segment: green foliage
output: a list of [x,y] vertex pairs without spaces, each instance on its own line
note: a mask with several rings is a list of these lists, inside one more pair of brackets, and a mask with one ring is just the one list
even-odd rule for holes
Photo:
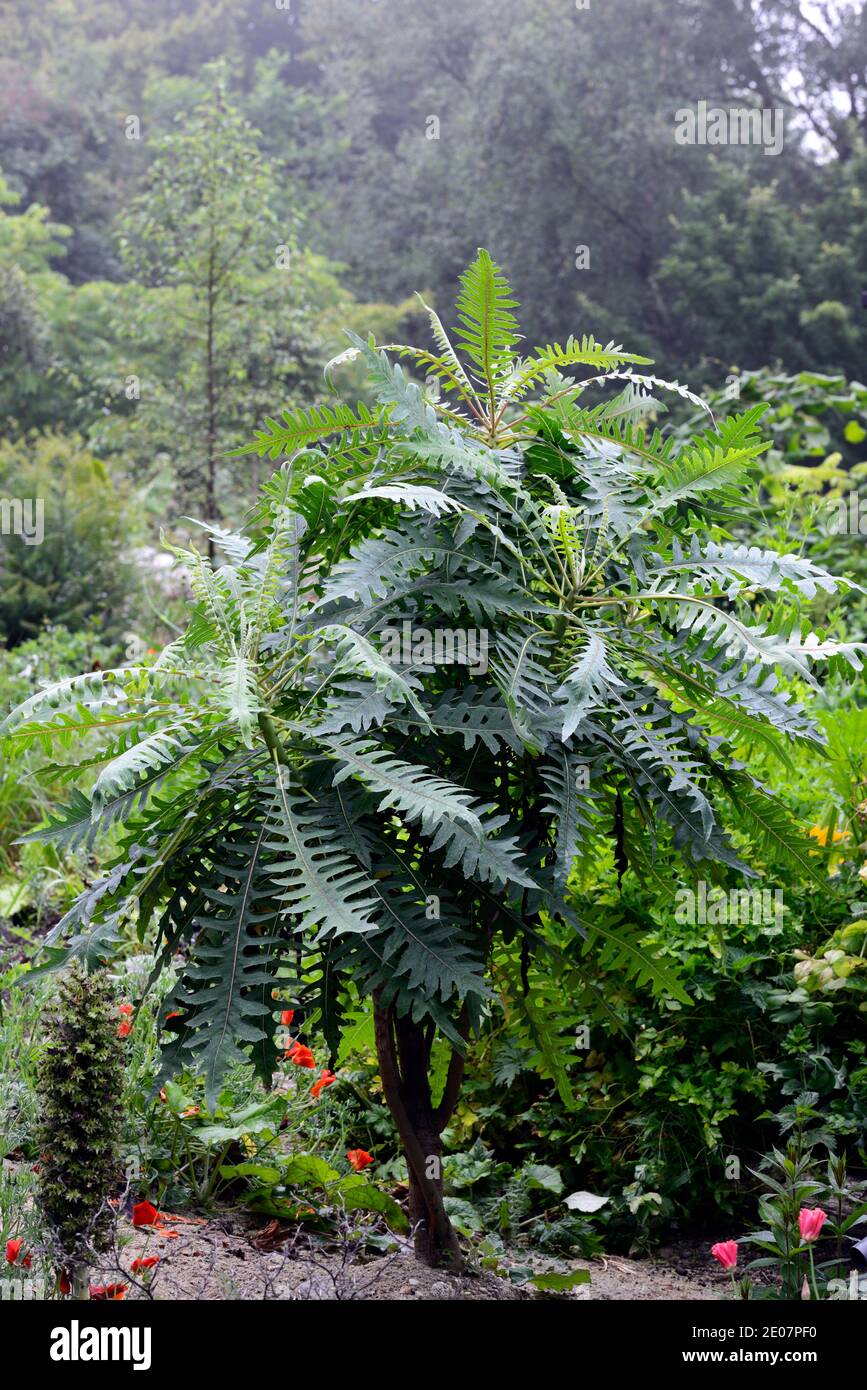
[[[714,161],[710,184],[700,192],[688,193],[674,220],[672,244],[659,269],[672,310],[683,329],[682,347],[689,360],[699,360],[709,341],[726,343],[726,361],[734,368],[754,370],[766,363],[783,362],[789,371],[824,371],[859,376],[864,358],[863,314],[859,301],[864,272],[865,212],[862,191],[866,159],[863,130],[846,157],[815,171],[810,196],[797,217],[791,214],[789,196],[780,182],[765,182],[739,163]],[[737,297],[730,294],[733,274],[739,287]]]
[[587,1257],[599,1252],[599,1240],[591,1222],[578,1213],[569,1214],[573,1199],[564,1196],[563,1178],[557,1169],[548,1165],[527,1161],[514,1169],[509,1163],[498,1162],[482,1142],[477,1140],[469,1150],[450,1154],[445,1165],[446,1206],[456,1226],[467,1237],[477,1236],[482,1232],[518,1247],[530,1245],[552,1254],[577,1254]]
[[[109,666],[117,654],[117,648],[103,642],[92,624],[86,624],[79,631],[71,632],[62,626],[45,626],[38,635],[11,648],[0,649],[0,707],[8,709],[22,704],[45,686],[53,685],[79,671],[86,665]],[[22,820],[17,828],[23,829],[26,822]],[[30,795],[36,797],[36,791],[31,786]]]
[[[529,403],[514,384],[532,380],[545,351],[515,359],[511,291],[484,252],[465,277],[462,302],[469,366],[440,332],[440,375],[454,381],[458,403],[428,396],[372,344],[356,338],[342,362],[366,361],[377,406],[362,418],[337,410],[269,426],[252,447],[262,455],[293,448],[242,532],[208,531],[227,559],[219,566],[193,551],[175,551],[189,572],[196,602],[186,632],[154,662],[87,675],[39,694],[3,721],[6,748],[71,741],[82,726],[103,731],[103,766],[88,802],[95,831],[120,823],[119,853],[50,934],[46,966],[71,956],[102,960],[131,915],[160,941],[159,968],[182,947],[186,964],[171,997],[175,1034],[164,1068],[201,1071],[213,1106],[226,1068],[248,1054],[266,1082],[275,1062],[268,993],[287,976],[306,1010],[336,1049],[343,1017],[362,996],[437,1030],[460,1052],[489,995],[488,970],[507,982],[520,1042],[571,1105],[562,1020],[563,988],[579,993],[591,964],[681,1007],[689,1003],[675,971],[620,901],[585,914],[575,902],[571,867],[612,856],[616,871],[661,876],[677,863],[735,882],[753,844],[760,859],[785,846],[808,869],[807,839],[780,806],[766,812],[762,785],[738,759],[749,737],[805,737],[806,716],[754,676],[758,665],[811,678],[808,661],[859,666],[859,643],[837,643],[809,632],[804,610],[816,588],[837,591],[841,581],[794,554],[739,549],[719,526],[716,511],[764,453],[755,409],[674,449],[661,436],[618,423],[629,354],[610,344],[601,376],[620,384],[608,410],[582,406],[580,383],[546,369],[541,396]],[[491,661],[474,668],[384,650],[385,629],[405,623],[421,634],[466,628],[491,611]],[[353,466],[359,423],[381,437],[375,473]],[[587,338],[556,350],[560,367],[599,356]],[[57,832],[69,835],[86,810],[81,802],[62,815]],[[725,725],[720,699],[738,718]]]
[[[853,964],[863,933],[850,911],[862,885],[855,868],[862,855],[853,847],[832,876],[809,888],[786,879],[784,922],[690,925],[673,920],[661,891],[626,874],[620,908],[625,918],[646,923],[640,941],[677,973],[695,1007],[635,985],[595,954],[588,954],[581,975],[563,975],[559,961],[531,963],[525,1000],[517,963],[496,963],[497,998],[487,1029],[472,1051],[462,1105],[449,1135],[461,1149],[478,1140],[514,1169],[528,1161],[558,1165],[567,1185],[591,1188],[609,1199],[600,1217],[608,1244],[651,1244],[674,1225],[696,1224],[748,1216],[757,1185],[751,1172],[797,1121],[837,1154],[862,1145],[867,1105],[861,964]],[[561,1063],[555,1088],[524,1016],[537,1009],[548,990]],[[607,896],[605,875],[589,888],[583,906],[588,920]],[[840,976],[823,952],[835,949]],[[733,1155],[740,1161],[739,1174],[729,1168]]]
[[[132,1104],[140,1126],[136,1137],[144,1187],[152,1193],[156,1206],[191,1200],[196,1207],[206,1208],[229,1193],[233,1174],[225,1171],[226,1165],[243,1160],[249,1166],[268,1164],[282,1128],[288,1124],[289,1099],[273,1095],[264,1097],[252,1086],[248,1068],[235,1068],[230,1071],[212,1116],[204,1105],[201,1089],[190,1075],[181,1075],[177,1081],[167,1081],[155,1099],[147,1073],[142,1075]],[[141,1009],[135,1024],[145,1020]]]
[[108,639],[120,637],[136,581],[129,553],[132,516],[123,479],[112,475],[78,438],[49,433],[0,444],[0,497],[44,504],[43,520],[38,533],[25,516],[25,536],[6,531],[0,538],[0,638],[11,646],[35,636],[46,623],[59,624],[73,632],[97,621]]
[[[244,2],[48,1],[37,13],[6,5],[0,88],[0,409],[14,443],[0,444],[0,500],[48,486],[44,545],[0,537],[0,658],[0,706],[28,703],[7,723],[0,774],[0,934],[16,963],[55,909],[64,914],[40,965],[154,939],[163,980],[184,960],[163,1071],[179,1071],[192,1109],[207,1095],[217,1129],[256,1099],[233,1082],[248,1054],[264,1079],[276,1062],[270,987],[287,981],[342,1058],[358,1033],[372,1045],[371,995],[424,1028],[436,1104],[442,1102],[452,1050],[470,1046],[470,1101],[455,1112],[452,1149],[484,1132],[520,1175],[528,1163],[611,1192],[608,1229],[650,1232],[709,1203],[740,1204],[717,1161],[727,1147],[768,1144],[767,1106],[788,1126],[809,1086],[818,1126],[841,1143],[857,1142],[864,1115],[862,888],[867,763],[858,692],[866,607],[863,535],[840,533],[839,515],[863,516],[867,398],[857,379],[864,359],[864,40],[855,9],[828,5],[806,18],[785,0],[749,6],[641,0],[642,45],[619,7],[557,13],[542,0],[488,0],[407,11],[397,31],[385,6],[298,0],[290,15]],[[175,552],[196,600],[180,641],[160,657],[107,675],[132,604],[129,539],[190,500],[204,512],[208,554]],[[785,150],[682,150],[673,139],[671,74],[723,104],[786,108]],[[748,870],[787,891],[782,934],[688,932],[670,917],[672,889],[699,876],[727,890]],[[405,622],[413,634],[481,630],[487,659],[473,670],[394,645]],[[158,1143],[190,1142],[190,1193],[214,1180],[206,1115],[170,1116]],[[397,300],[417,282],[428,343],[391,342],[408,305],[357,304],[340,283],[346,268],[371,296]],[[521,325],[506,274],[485,252],[465,272],[455,312],[443,308],[468,238],[489,237],[526,292]],[[650,354],[708,380],[707,405],[678,384],[640,375]],[[574,321],[602,323],[641,352],[570,331]],[[532,1224],[538,1239],[567,1242],[573,1214]],[[574,1046],[586,1020],[606,1031],[589,1058]],[[243,511],[265,477],[258,505],[238,534],[216,524]],[[367,1105],[368,1143],[387,1139],[382,1112]],[[123,111],[142,113],[142,142],[124,139]],[[96,610],[109,646],[91,641],[81,623]],[[264,422],[249,445],[234,451],[252,414]],[[514,1217],[530,1191],[511,1183]],[[669,394],[680,424],[664,429]]]
[[[630,0],[594,14],[537,0],[443,0],[436,15],[414,7],[396,34],[388,11],[351,0],[297,0],[290,11],[222,0],[118,6],[111,0],[85,0],[73,10],[62,0],[48,0],[37,18],[7,6],[0,104],[0,165],[26,206],[37,203],[71,229],[63,268],[74,285],[123,275],[113,234],[117,213],[142,191],[156,141],[215,93],[214,59],[220,62],[233,105],[262,135],[260,150],[273,170],[267,199],[288,241],[299,233],[383,301],[402,299],[408,285],[426,285],[426,298],[444,312],[467,242],[496,244],[526,293],[525,328],[537,342],[562,342],[576,320],[604,323],[675,371],[709,353],[708,368],[720,381],[731,364],[752,369],[780,357],[790,371],[818,367],[857,375],[864,358],[864,328],[857,302],[864,276],[864,40],[857,6],[822,3],[819,19],[783,0],[743,7],[702,0],[673,9],[669,0]],[[698,91],[725,108],[778,108],[785,113],[785,147],[772,159],[758,147],[686,149],[674,140],[676,113]],[[125,139],[125,114],[142,117],[141,142]],[[430,115],[449,108],[440,139],[428,138]],[[273,320],[262,335],[286,341]],[[636,23],[648,41],[635,45]]]
[[867,921],[859,918],[836,930],[828,941],[821,944],[814,956],[803,949],[797,953],[800,958],[795,968],[795,980],[811,996],[831,995],[844,990],[862,1001],[858,1005],[861,1012],[867,1013],[867,983],[864,973],[867,968]]
[[[41,840],[23,843],[28,833],[51,817],[56,806],[67,798],[64,767],[46,766],[40,749],[34,748],[14,759],[0,759],[0,931],[12,959],[25,955],[37,926],[69,907],[82,887],[82,855],[61,856],[50,833]],[[41,688],[94,663],[109,667],[117,654],[89,627],[73,634],[60,627],[43,629],[38,636],[11,649],[0,649],[0,708],[18,705]],[[90,806],[85,800],[86,816],[80,840],[86,839],[90,826]],[[76,752],[79,761],[95,750],[89,740]],[[71,838],[66,847],[75,848]]]
[[[764,369],[732,375],[725,391],[715,391],[708,397],[715,412],[724,418],[765,401],[764,426],[772,443],[764,457],[761,480],[762,511],[747,526],[738,525],[739,536],[753,544],[769,543],[775,548],[808,549],[810,558],[862,587],[841,615],[832,597],[819,599],[818,610],[833,615],[837,631],[844,627],[855,636],[863,635],[867,605],[862,593],[867,578],[863,542],[867,526],[867,463],[863,441],[867,440],[867,390],[860,382],[841,375]],[[676,428],[679,439],[687,440],[700,420],[695,414]]]
[[[27,969],[25,963],[9,964],[4,960],[5,969],[0,977],[0,983],[8,995],[4,1003],[0,1031],[0,1065],[3,1075],[8,1078],[0,1105],[0,1156],[4,1161],[17,1150],[35,1158],[38,1153],[35,1137],[38,1125],[38,1103],[36,1085],[41,1044],[39,1037],[39,1022],[46,1000],[41,994],[38,986],[32,990],[12,989]],[[0,1184],[0,1200],[4,1189]]]
[[[760,1180],[759,1219],[763,1228],[742,1239],[762,1253],[748,1263],[747,1270],[773,1270],[778,1275],[780,1283],[751,1290],[748,1274],[745,1281],[751,1297],[788,1300],[807,1297],[803,1290],[806,1284],[811,1299],[831,1298],[834,1278],[846,1288],[849,1261],[843,1258],[846,1244],[857,1239],[857,1229],[867,1218],[867,1203],[858,1203],[853,1184],[847,1179],[846,1159],[830,1157],[824,1165],[820,1162],[817,1139],[810,1140],[803,1127],[810,1114],[809,1098],[803,1098],[797,1131],[784,1150],[775,1149],[766,1158],[756,1176]],[[836,1245],[836,1255],[819,1261],[815,1257],[816,1236],[801,1235],[800,1219],[804,1213],[820,1210],[825,1218],[820,1228],[822,1243],[832,1237]]]
[[[218,64],[208,71],[213,89],[187,112],[178,114],[175,130],[158,138],[142,189],[118,221],[122,259],[133,281],[117,298],[119,333],[136,391],[130,419],[121,419],[123,447],[151,463],[155,454],[171,460],[179,497],[216,523],[222,510],[217,499],[246,492],[243,474],[223,457],[237,440],[241,420],[252,412],[263,412],[277,393],[292,395],[301,388],[314,394],[319,386],[312,364],[329,351],[353,306],[327,260],[298,245],[296,216],[280,219],[277,205],[291,197],[291,184],[278,191],[279,175],[263,154],[261,135],[227,97],[225,67]],[[371,306],[374,318],[391,328],[400,315],[384,306]],[[118,426],[106,438],[119,436]]]
[[28,424],[41,423],[40,410],[41,376],[48,363],[48,328],[44,311],[46,299],[62,279],[51,270],[51,259],[63,251],[63,239],[70,235],[70,228],[49,220],[48,209],[33,202],[22,212],[16,211],[21,197],[12,191],[0,171],[0,341],[4,345],[0,367],[0,416],[13,422],[23,419]]
[[245,1178],[250,1183],[243,1200],[258,1214],[296,1223],[327,1236],[340,1230],[339,1222],[351,1213],[367,1213],[380,1218],[394,1231],[404,1233],[409,1229],[406,1216],[396,1201],[359,1172],[342,1173],[316,1154],[295,1153],[289,1157],[278,1159],[273,1167],[256,1164],[224,1165],[221,1171],[224,1178]]
[[104,970],[89,975],[74,961],[60,980],[56,1007],[52,1012],[40,1067],[39,1090],[41,1104],[40,1155],[38,1194],[39,1207],[66,1268],[74,1270],[91,1262],[92,1252],[105,1248],[114,1218],[108,1203],[118,1178],[120,1119],[119,1103],[123,1085],[122,1051],[117,1035],[118,1022],[113,989]]
[[[343,0],[306,5],[299,30],[319,68],[310,92],[336,105],[330,125],[345,141],[328,162],[326,220],[331,248],[384,295],[421,282],[446,323],[451,281],[468,238],[494,245],[525,293],[525,330],[537,341],[561,340],[577,321],[600,323],[673,369],[694,372],[701,359],[719,383],[731,364],[752,369],[779,357],[791,371],[807,367],[861,374],[866,338],[859,297],[865,279],[863,175],[865,48],[859,7],[823,3],[818,14],[784,0],[754,5],[627,0],[617,6],[553,8],[542,0],[478,0],[471,8],[446,0],[435,13],[415,9],[395,35],[388,12]],[[756,146],[683,148],[674,139],[676,112],[696,103],[695,93],[707,93],[709,107],[781,109],[785,120],[785,147],[772,159]],[[439,139],[430,130],[430,113],[441,113]],[[386,188],[378,176],[386,159],[391,173]],[[526,154],[516,177],[515,152]]]

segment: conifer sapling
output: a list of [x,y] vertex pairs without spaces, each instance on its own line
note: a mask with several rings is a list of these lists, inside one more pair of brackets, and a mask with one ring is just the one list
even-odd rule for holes
[[57,1003],[52,1015],[40,1068],[39,1084],[41,1107],[38,1200],[65,1275],[76,1296],[86,1296],[88,1269],[96,1253],[107,1247],[113,1218],[107,1200],[117,1180],[123,1068],[113,989],[105,968],[89,973],[74,959],[61,979]]

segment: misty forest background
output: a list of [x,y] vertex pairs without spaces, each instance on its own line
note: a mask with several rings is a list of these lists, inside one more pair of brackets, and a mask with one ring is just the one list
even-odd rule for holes
[[[219,445],[243,441],[261,409],[300,402],[321,389],[321,358],[340,342],[341,325],[405,332],[425,322],[408,297],[418,289],[445,314],[459,273],[478,244],[491,247],[518,291],[527,341],[550,342],[586,330],[653,357],[662,373],[687,375],[694,389],[723,383],[727,372],[768,366],[863,374],[867,325],[859,294],[867,279],[867,24],[860,6],[768,0],[613,0],[581,10],[564,0],[446,0],[434,7],[391,0],[293,0],[283,9],[265,0],[53,1],[39,7],[5,2],[0,80],[0,168],[3,172],[0,406],[9,433],[60,426],[83,434],[104,457],[125,456],[139,478],[161,453],[177,472],[201,449],[205,342],[192,332],[207,279],[180,194],[202,179],[216,179],[227,263],[218,299],[216,359]],[[699,101],[784,108],[787,140],[776,158],[757,147],[685,148],[674,140],[675,111]],[[124,393],[128,375],[140,376],[140,401]],[[589,248],[589,268],[575,268],[581,246]]]
[[[152,0],[0,0],[0,497],[46,498],[44,544],[0,540],[0,710],[19,702],[47,679],[136,659],[178,632],[185,597],[160,550],[159,533],[188,538],[190,514],[239,526],[271,468],[255,456],[231,457],[266,416],[332,399],[322,366],[346,345],[346,327],[384,343],[429,341],[429,323],[416,291],[450,323],[457,279],[477,248],[487,246],[514,286],[527,343],[563,342],[572,332],[622,344],[726,410],[768,400],[761,523],[738,538],[802,552],[865,583],[864,536],[832,534],[819,506],[828,496],[864,503],[867,423],[867,16],[862,5],[821,0],[562,0]],[[799,747],[767,776],[812,836],[820,881],[799,881],[764,847],[767,882],[786,884],[785,924],[746,927],[727,941],[713,925],[677,926],[657,889],[609,862],[599,868],[597,898],[632,914],[656,952],[673,960],[700,1007],[685,1012],[588,961],[587,988],[621,1024],[588,1053],[573,1046],[588,1000],[562,997],[523,1023],[499,998],[469,1063],[466,1093],[451,1130],[447,1186],[462,1229],[532,1230],[552,1249],[598,1249],[588,1216],[545,1212],[565,1183],[616,1193],[597,1220],[626,1245],[750,1200],[725,1174],[725,1153],[760,1154],[794,1131],[840,1142],[863,1168],[867,1111],[862,850],[867,836],[867,730],[862,681],[826,678],[812,703],[830,741],[827,758]],[[65,772],[34,749],[23,765],[0,764],[0,936],[8,952],[1,988],[94,872],[86,851],[71,860],[47,841],[18,843],[68,796]],[[759,146],[686,147],[675,140],[676,111],[700,102],[784,110],[785,147],[772,158]],[[339,1059],[355,1078],[353,1141],[387,1154],[389,1123],[370,1086],[376,1064],[370,1049]],[[864,640],[865,599],[818,599],[832,635]],[[4,1145],[26,1153],[31,1102],[24,1083],[6,1094]],[[352,364],[340,376],[343,396],[365,395]],[[668,424],[688,430],[690,406],[676,396]],[[20,1073],[28,1023],[4,1064]]]

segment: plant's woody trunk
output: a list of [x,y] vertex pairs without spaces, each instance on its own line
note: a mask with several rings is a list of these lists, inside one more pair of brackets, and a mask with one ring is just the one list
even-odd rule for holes
[[433,1030],[406,1017],[398,1018],[392,1008],[383,1008],[380,991],[376,991],[374,1008],[375,1036],[383,1089],[404,1149],[409,1177],[409,1215],[413,1227],[415,1255],[429,1266],[444,1266],[456,1271],[463,1267],[463,1255],[443,1202],[442,1157],[441,1134],[453,1112],[458,1097],[463,1071],[463,1059],[457,1051],[453,1053],[443,1098],[438,1108],[432,1105],[428,1073]]

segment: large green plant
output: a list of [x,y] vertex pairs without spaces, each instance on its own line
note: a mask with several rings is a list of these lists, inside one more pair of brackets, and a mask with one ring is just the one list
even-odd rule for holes
[[[610,843],[617,865],[649,873],[672,857],[720,877],[749,873],[723,827],[728,819],[802,868],[812,867],[800,832],[734,753],[747,738],[777,750],[785,739],[819,740],[802,709],[779,688],[777,671],[807,674],[813,660],[860,662],[856,648],[823,641],[801,625],[805,600],[838,582],[803,558],[731,544],[713,517],[738,498],[762,447],[754,408],[678,448],[630,423],[643,385],[630,369],[642,360],[586,337],[521,355],[511,290],[485,251],[463,275],[455,347],[432,312],[433,349],[394,348],[429,378],[424,391],[384,352],[356,338],[346,355],[366,361],[377,408],[326,407],[267,421],[249,450],[284,460],[242,532],[208,529],[228,558],[218,569],[195,551],[178,551],[197,596],[187,632],[151,665],[87,674],[30,698],[0,726],[8,750],[54,739],[73,745],[81,726],[104,725],[110,741],[90,796],[78,795],[44,835],[78,844],[121,822],[121,854],[60,923],[46,947],[49,966],[73,954],[101,961],[132,916],[157,944],[159,967],[183,953],[186,966],[171,998],[166,1073],[186,1063],[205,1074],[211,1097],[226,1066],[248,1051],[267,1081],[276,1062],[272,991],[279,981],[335,1046],[345,1010],[358,995],[372,996],[381,1081],[406,1154],[419,1252],[430,1261],[460,1257],[440,1194],[441,1135],[459,1096],[466,1039],[486,1007],[486,969],[496,937],[515,945],[525,982],[533,954],[552,960],[566,988],[586,949],[603,952],[612,967],[688,1002],[681,985],[640,945],[640,933],[608,912],[581,921],[569,905],[569,881],[575,862]],[[434,635],[448,632],[489,639],[491,657],[468,666],[438,663]],[[576,365],[595,383],[628,379],[613,401],[591,408],[582,403],[583,385],[560,374]],[[437,1033],[452,1047],[433,1093],[429,1070]],[[749,605],[758,590],[776,596],[763,623]],[[395,628],[413,648],[394,653]]]

